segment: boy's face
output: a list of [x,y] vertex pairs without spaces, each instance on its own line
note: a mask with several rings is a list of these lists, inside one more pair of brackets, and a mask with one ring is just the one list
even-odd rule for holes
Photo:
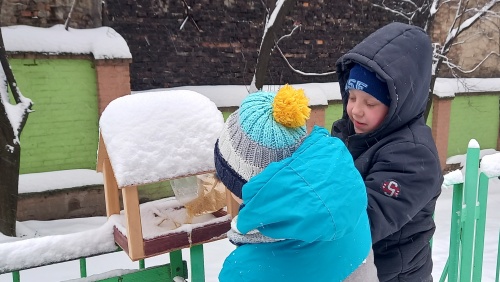
[[366,133],[375,130],[383,121],[387,113],[389,108],[384,104],[369,94],[363,91],[355,89],[349,89],[349,96],[347,106],[347,112],[350,119],[354,125],[355,133]]

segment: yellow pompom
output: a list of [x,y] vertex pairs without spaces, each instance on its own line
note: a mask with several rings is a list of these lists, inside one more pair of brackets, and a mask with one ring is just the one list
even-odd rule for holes
[[277,122],[287,127],[297,127],[305,125],[308,118],[311,110],[308,106],[308,99],[305,94],[303,89],[296,89],[291,86],[287,84],[279,90],[274,99],[273,106],[273,116]]

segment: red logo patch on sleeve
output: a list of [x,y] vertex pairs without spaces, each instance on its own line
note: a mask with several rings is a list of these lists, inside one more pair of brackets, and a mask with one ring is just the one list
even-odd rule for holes
[[400,192],[400,185],[394,180],[387,180],[383,182],[382,186],[382,190],[385,195],[390,197],[397,198]]

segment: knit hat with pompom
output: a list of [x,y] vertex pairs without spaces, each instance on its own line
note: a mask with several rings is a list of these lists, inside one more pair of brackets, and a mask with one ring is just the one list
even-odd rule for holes
[[222,132],[215,145],[214,156],[217,175],[227,188],[237,197],[242,198],[242,186],[252,177],[259,173],[272,162],[279,161],[288,157],[299,147],[306,135],[306,122],[310,114],[310,109],[303,89],[296,89],[286,84],[277,93],[261,91],[250,94],[243,101],[239,109],[232,113],[225,122]]

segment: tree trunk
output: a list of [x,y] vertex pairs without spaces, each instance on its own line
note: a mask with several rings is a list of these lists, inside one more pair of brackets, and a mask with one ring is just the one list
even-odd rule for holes
[[[8,61],[2,34],[0,28],[0,62],[16,105],[22,105],[24,106],[20,124],[17,128],[13,128],[8,116],[5,103],[9,103],[8,98],[4,97],[0,101],[0,232],[8,236],[16,236],[16,227],[18,190],[20,166],[20,147],[19,140],[21,132],[27,120],[32,104],[29,99],[25,99],[20,92]],[[0,87],[5,87],[1,84]]]
[[426,123],[428,120],[428,116],[429,118],[431,107],[432,109],[433,100],[434,88],[437,77],[437,75],[433,75],[431,78],[430,86],[429,90],[428,99],[424,115]]
[[[276,31],[280,30],[285,17],[289,12],[295,4],[296,1],[292,0],[284,0],[283,4],[277,14],[273,24],[266,29],[263,36],[255,71],[255,86],[257,90],[261,90],[264,84],[265,84],[265,80],[272,49],[275,44],[275,37]],[[276,9],[280,7],[275,7]]]
[[12,129],[0,123],[0,197],[1,201],[0,208],[0,232],[7,236],[16,236],[16,222],[18,195],[19,173],[20,165],[20,148],[19,144],[9,144],[9,140],[13,141],[11,132],[5,132]]

